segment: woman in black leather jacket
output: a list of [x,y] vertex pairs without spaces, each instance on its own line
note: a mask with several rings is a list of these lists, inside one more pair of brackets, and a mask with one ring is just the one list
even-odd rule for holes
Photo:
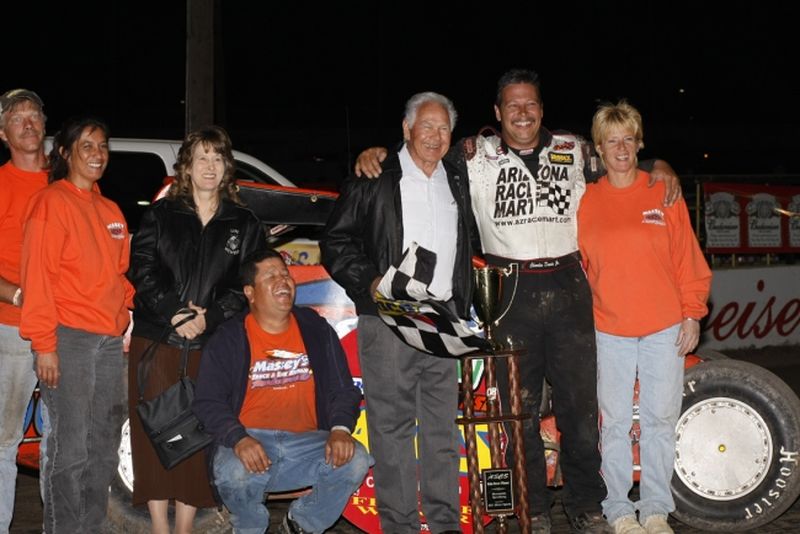
[[[175,167],[176,177],[166,197],[154,203],[144,216],[132,242],[131,264],[128,276],[136,289],[133,332],[130,348],[129,375],[129,400],[134,476],[133,505],[148,504],[154,533],[168,533],[168,500],[175,499],[175,532],[190,532],[197,507],[210,507],[215,505],[208,481],[203,454],[197,454],[168,471],[163,469],[135,413],[138,396],[137,368],[140,359],[151,343],[160,342],[148,373],[144,399],[153,398],[177,381],[180,352],[184,344],[190,344],[188,375],[196,377],[201,347],[220,323],[245,308],[246,303],[238,276],[239,264],[251,253],[266,246],[265,235],[256,216],[240,204],[233,179],[234,163],[229,136],[222,128],[212,127],[190,133],[181,147]],[[193,313],[194,318],[176,327],[172,326]]]

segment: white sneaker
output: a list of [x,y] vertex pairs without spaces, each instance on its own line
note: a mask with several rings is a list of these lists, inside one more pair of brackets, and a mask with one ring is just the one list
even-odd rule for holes
[[614,534],[646,534],[650,531],[646,531],[638,522],[634,515],[626,515],[615,520],[611,525],[614,530]]
[[674,534],[673,529],[669,526],[666,515],[651,515],[645,519],[643,525],[647,534]]

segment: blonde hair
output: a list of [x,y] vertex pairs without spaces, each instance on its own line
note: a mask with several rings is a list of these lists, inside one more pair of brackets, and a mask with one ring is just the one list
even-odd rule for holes
[[599,147],[605,140],[611,130],[615,128],[631,131],[637,143],[637,150],[644,148],[643,137],[643,128],[641,115],[637,109],[624,100],[620,100],[617,104],[606,103],[600,105],[593,118],[591,132],[593,143],[600,154]]

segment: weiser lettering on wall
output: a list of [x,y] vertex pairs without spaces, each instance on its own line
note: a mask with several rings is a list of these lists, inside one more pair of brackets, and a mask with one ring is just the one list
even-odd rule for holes
[[742,348],[789,344],[800,344],[800,266],[790,265],[752,268],[718,269],[713,270],[712,288],[709,304],[710,313],[703,324],[701,347],[719,349]]

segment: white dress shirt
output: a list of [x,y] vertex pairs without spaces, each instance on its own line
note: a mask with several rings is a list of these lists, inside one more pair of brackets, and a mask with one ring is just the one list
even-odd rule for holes
[[450,189],[443,163],[439,162],[431,177],[427,176],[413,161],[405,145],[399,153],[402,176],[400,183],[402,207],[403,237],[403,251],[407,250],[412,242],[435,253],[437,259],[432,283],[428,290],[438,299],[449,300],[452,295],[452,281],[456,251],[458,208]]

